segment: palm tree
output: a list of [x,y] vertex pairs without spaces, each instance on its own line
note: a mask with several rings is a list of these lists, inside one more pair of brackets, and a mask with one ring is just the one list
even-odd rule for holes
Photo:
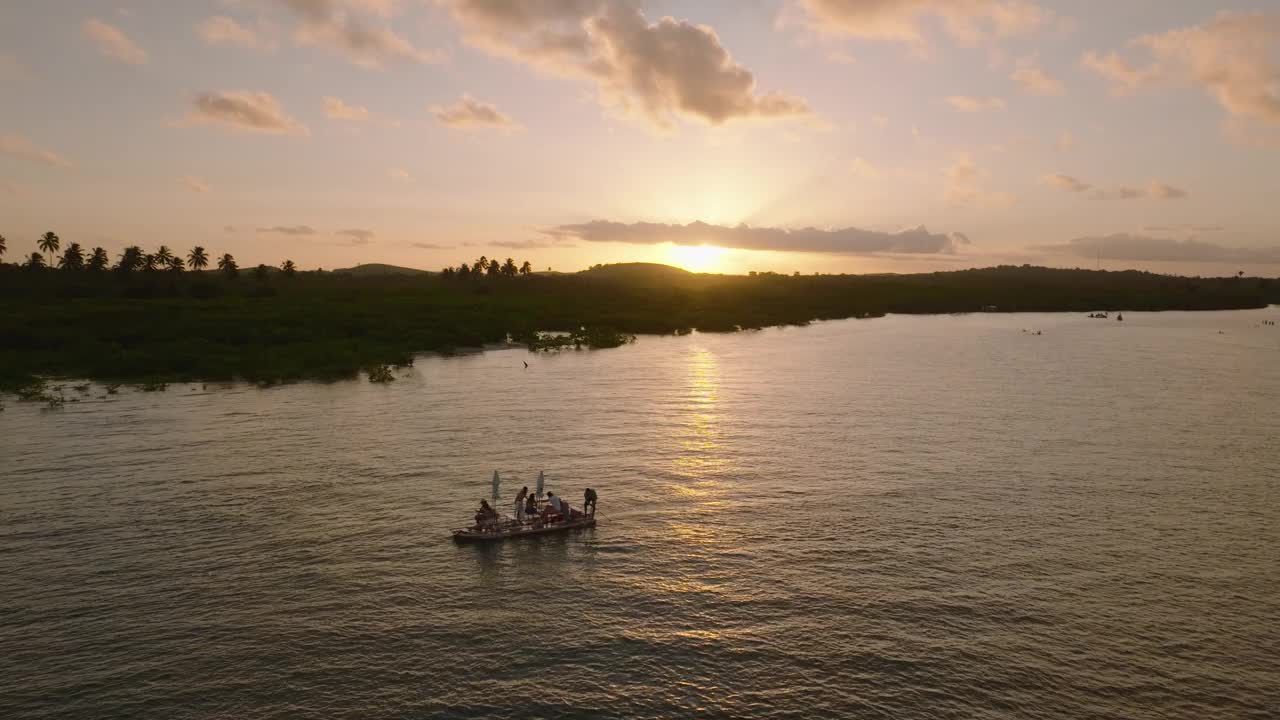
[[59,261],[59,266],[66,270],[79,270],[83,268],[84,264],[84,256],[82,248],[79,243],[73,242],[67,247]]
[[126,274],[134,271],[142,267],[144,260],[143,254],[140,247],[136,246],[130,246],[125,248],[118,262],[116,269],[121,272]]
[[501,272],[504,277],[515,277],[518,271],[518,269],[512,258],[507,258],[505,262],[501,267]]
[[169,266],[171,258],[174,258],[172,251],[165,245],[161,245],[155,254],[156,261],[159,266],[164,267]]
[[532,274],[532,267],[530,262],[526,260],[520,267],[519,271],[521,275],[528,276]]
[[457,275],[462,278],[468,278],[471,274],[471,267],[468,263],[464,262],[457,269]]
[[52,254],[58,251],[60,247],[60,238],[53,231],[48,231],[42,235],[38,242],[38,246],[40,250],[50,255],[50,263],[52,263]]
[[479,275],[484,273],[488,266],[488,258],[482,255],[478,259],[472,269],[473,274]]
[[197,271],[202,271],[208,266],[209,260],[205,250],[202,246],[197,246],[192,249],[188,255],[188,261],[192,270]]
[[282,265],[281,270],[285,276],[292,277],[296,271],[296,266],[292,260],[286,260]]
[[0,258],[4,255],[7,249],[7,242],[3,235],[0,235]]
[[254,272],[255,278],[259,280],[265,280],[267,277],[269,268],[264,264],[260,264],[254,268]]
[[25,265],[26,268],[33,270],[41,269],[45,267],[45,262],[44,257],[37,252],[32,252]]
[[109,263],[109,259],[105,250],[99,246],[93,249],[87,264],[87,268],[92,271],[99,272],[105,269]]
[[148,272],[155,271],[158,265],[158,261],[155,255],[149,253],[142,256],[142,269]]
[[217,268],[229,277],[235,277],[238,272],[238,266],[232,255],[228,253],[218,259]]
[[490,261],[487,271],[488,276],[495,277],[499,275],[501,271],[501,266],[497,258]]
[[444,278],[452,278],[454,275],[454,268],[450,266],[447,266],[441,270],[441,276]]
[[183,260],[180,256],[172,255],[167,259],[167,268],[170,272],[177,273],[181,273],[185,268],[185,264]]

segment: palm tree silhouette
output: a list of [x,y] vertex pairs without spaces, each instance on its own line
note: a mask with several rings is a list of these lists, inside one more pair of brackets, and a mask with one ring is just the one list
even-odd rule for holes
[[499,275],[501,271],[501,265],[497,259],[492,259],[489,264],[487,271],[487,274],[492,277],[495,277]]
[[144,259],[141,249],[137,246],[128,246],[122,253],[117,265],[117,270],[123,273],[127,273],[132,272],[138,269],[143,265]]
[[44,268],[45,266],[45,262],[44,257],[37,252],[32,252],[25,265],[26,268],[34,270]]
[[49,254],[50,258],[50,263],[52,263],[52,254],[58,251],[60,247],[60,238],[53,231],[48,231],[42,235],[38,242],[38,246],[40,250]]
[[268,267],[264,264],[260,264],[254,268],[254,275],[256,279],[261,280],[266,280],[268,273]]
[[157,270],[158,262],[156,256],[153,254],[148,253],[143,256],[142,261],[142,270],[149,272]]
[[521,266],[519,272],[525,276],[529,276],[532,272],[532,267],[530,262],[526,260]]
[[293,276],[296,271],[296,266],[292,260],[286,260],[282,265],[281,269],[284,274],[289,277]]
[[197,246],[192,249],[188,255],[188,261],[192,270],[197,271],[203,271],[208,265],[209,260],[205,250],[202,246]]
[[109,259],[105,250],[100,247],[95,247],[92,252],[87,264],[88,269],[95,272],[104,270],[109,263]]
[[465,278],[471,276],[471,267],[468,263],[464,262],[457,269],[457,273],[459,277]]
[[235,277],[238,272],[238,265],[231,254],[227,253],[218,259],[217,268],[229,277]]
[[512,277],[516,276],[518,269],[513,259],[508,257],[501,267],[501,272],[504,277]]
[[171,258],[173,257],[173,254],[169,248],[165,245],[161,245],[155,254],[155,258],[158,265],[163,267],[167,267]]
[[181,273],[185,268],[185,264],[183,260],[180,256],[173,255],[169,257],[167,264],[167,268],[170,272],[177,273]]
[[67,247],[59,261],[59,266],[66,270],[78,270],[83,268],[84,262],[84,258],[83,251],[79,243],[73,242]]
[[7,249],[7,242],[3,235],[0,235],[0,258],[4,255]]
[[481,255],[472,268],[472,273],[476,275],[480,275],[484,273],[488,266],[488,257]]

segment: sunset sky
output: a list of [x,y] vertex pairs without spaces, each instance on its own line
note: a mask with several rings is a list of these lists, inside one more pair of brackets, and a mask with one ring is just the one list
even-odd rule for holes
[[1280,5],[1276,1],[1140,0],[700,0],[696,2],[605,0],[85,0],[8,0],[0,7],[0,233],[9,239],[8,262],[31,251],[43,230],[115,255],[129,243],[234,253],[242,266],[291,258],[305,269],[382,262],[434,270],[485,254],[568,271],[603,262],[652,261],[717,272],[912,272],[1009,263],[1147,269],[1193,274],[1280,274]]

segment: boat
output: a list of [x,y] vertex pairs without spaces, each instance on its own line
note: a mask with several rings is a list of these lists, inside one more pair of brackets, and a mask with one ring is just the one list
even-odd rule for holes
[[520,523],[513,521],[502,522],[495,525],[480,528],[470,527],[456,529],[452,531],[453,540],[460,543],[475,542],[490,542],[522,537],[551,534],[595,527],[596,519],[594,515],[581,515],[571,519],[549,523],[528,522]]
[[[544,513],[548,502],[544,497],[545,474],[540,471],[533,497],[538,513],[524,520],[515,519],[492,510],[488,520],[484,520],[483,512],[477,515],[477,523],[471,526],[454,529],[451,534],[457,543],[480,542],[491,542],[514,538],[550,534],[595,527],[596,523],[594,499],[596,494],[588,488],[592,503],[590,513],[573,509],[564,502],[567,518],[556,512],[550,514],[551,521]],[[492,498],[496,504],[499,498],[501,481],[498,472],[494,471],[492,482]]]

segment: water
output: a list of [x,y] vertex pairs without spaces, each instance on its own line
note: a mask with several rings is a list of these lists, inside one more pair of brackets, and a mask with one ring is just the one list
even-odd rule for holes
[[[1276,309],[1233,313],[1126,315],[1124,323],[1063,315],[894,317],[738,334],[649,339],[623,349],[539,357],[511,349],[450,358],[425,357],[390,387],[355,381],[270,388],[174,386],[164,393],[90,391],[60,411],[7,400],[0,421],[0,707],[5,718],[755,717],[964,718],[1272,718],[1280,707],[1280,497],[1280,330],[1258,322],[1280,317]],[[591,531],[488,547],[454,546],[447,530],[467,522],[495,467],[504,473],[504,499],[546,469],[550,488],[580,502],[583,486],[600,489],[601,526]]]

